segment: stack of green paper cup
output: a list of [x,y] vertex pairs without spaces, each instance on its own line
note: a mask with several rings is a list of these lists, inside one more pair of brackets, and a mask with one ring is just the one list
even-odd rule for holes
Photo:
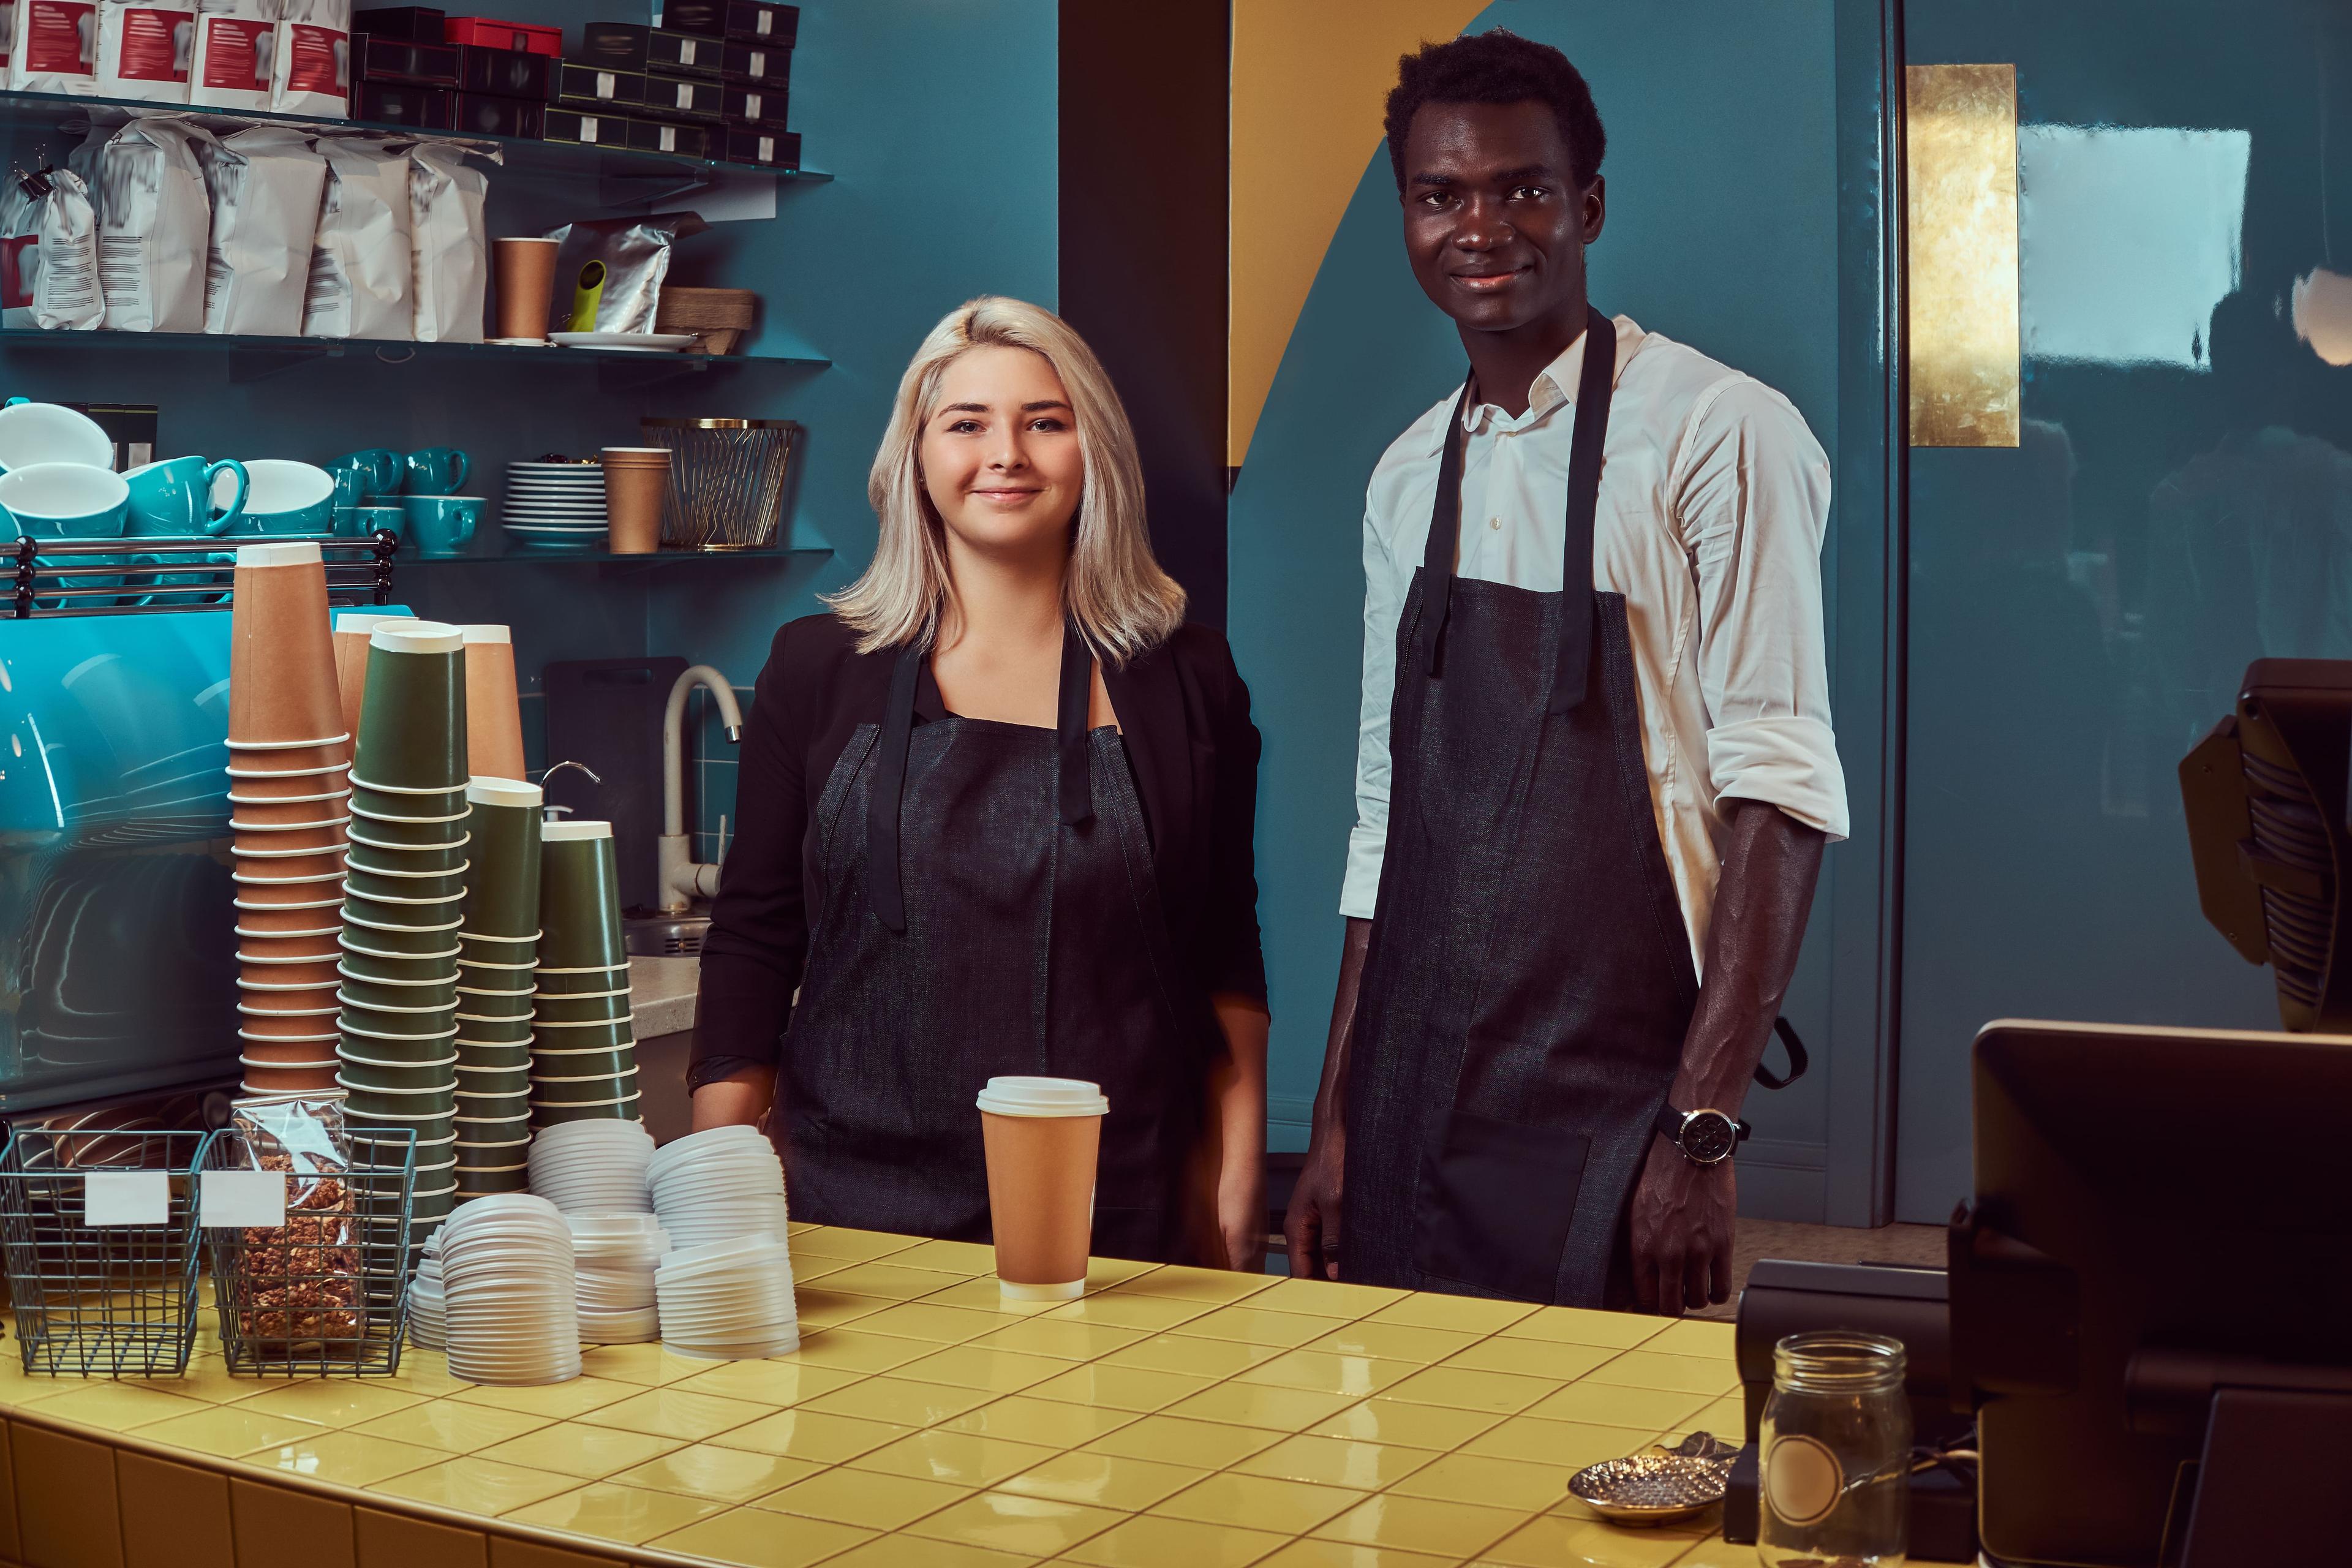
[[534,973],[538,953],[541,875],[541,788],[519,781],[477,776],[467,786],[473,865],[463,902],[457,986],[457,1201],[494,1194],[527,1190]]
[[572,821],[544,824],[540,910],[541,926],[532,1035],[530,1106],[534,1127],[587,1119],[640,1120],[627,956],[624,948],[614,842],[608,822]]
[[462,631],[428,621],[394,620],[373,627],[356,742],[340,964],[338,1081],[345,1091],[349,1136],[362,1153],[387,1134],[415,1133],[414,1242],[419,1246],[452,1208],[457,1186],[456,1114],[460,909],[469,871]]

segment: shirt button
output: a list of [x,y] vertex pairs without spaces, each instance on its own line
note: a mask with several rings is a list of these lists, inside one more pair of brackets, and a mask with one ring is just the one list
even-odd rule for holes
[[1499,531],[1502,526],[1500,517],[1491,517],[1489,521],[1490,530]]

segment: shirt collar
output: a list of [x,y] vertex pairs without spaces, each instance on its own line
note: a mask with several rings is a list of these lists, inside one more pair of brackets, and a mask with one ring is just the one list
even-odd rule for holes
[[[1586,345],[1590,330],[1578,337],[1539,373],[1531,385],[1528,408],[1518,417],[1505,414],[1496,404],[1475,402],[1465,407],[1462,424],[1465,433],[1475,434],[1486,428],[1522,430],[1542,423],[1559,408],[1573,405],[1575,388],[1580,384]],[[1619,347],[1615,367],[1621,374],[1626,356],[1624,347],[1625,332],[1618,327]]]

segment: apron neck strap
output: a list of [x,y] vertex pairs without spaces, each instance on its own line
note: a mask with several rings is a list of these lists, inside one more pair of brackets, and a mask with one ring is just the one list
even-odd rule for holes
[[1077,826],[1093,817],[1087,741],[1095,658],[1073,619],[1066,621],[1060,663],[1057,710],[1057,777],[1060,822],[1066,826]]

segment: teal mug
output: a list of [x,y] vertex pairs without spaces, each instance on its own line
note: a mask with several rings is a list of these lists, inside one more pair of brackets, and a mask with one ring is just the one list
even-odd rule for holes
[[327,534],[332,526],[335,481],[331,474],[312,465],[284,459],[254,459],[245,464],[249,479],[246,510],[234,531],[237,535]]
[[338,503],[333,512],[332,532],[341,538],[365,538],[380,531],[390,531],[398,538],[405,539],[406,512],[397,505],[348,506]]
[[417,496],[450,496],[463,489],[471,469],[467,455],[460,449],[444,447],[424,449],[408,454],[404,468],[404,494]]
[[[129,516],[129,489],[124,479],[111,470],[77,463],[53,462],[26,465],[0,475],[0,513],[13,523],[8,534],[68,541],[121,537]],[[88,605],[87,591],[121,586],[120,576],[105,575],[73,579],[74,602]],[[130,564],[128,557],[118,555],[58,557],[53,564],[83,568]],[[55,607],[59,601],[47,600],[42,607]],[[113,603],[110,595],[97,601],[101,605]]]
[[[125,473],[129,509],[127,533],[133,536],[165,537],[219,536],[232,530],[244,512],[251,483],[245,465],[230,458],[208,464],[202,457],[188,456],[147,464]],[[217,500],[217,482],[226,475],[234,479],[231,497],[224,508]]]
[[407,521],[407,536],[421,558],[446,559],[464,556],[487,505],[484,498],[463,496],[405,495],[399,501]]
[[349,452],[328,462],[327,470],[338,477],[337,506],[369,505],[369,498],[398,495],[405,471],[405,459],[398,453],[384,447]]

